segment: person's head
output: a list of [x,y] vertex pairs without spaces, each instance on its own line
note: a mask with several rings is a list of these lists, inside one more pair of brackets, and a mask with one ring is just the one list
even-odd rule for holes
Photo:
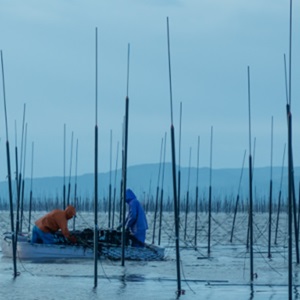
[[70,219],[74,216],[76,216],[76,210],[72,205],[68,205],[70,206],[67,206],[65,210],[67,219]]
[[126,201],[128,204],[131,200],[136,198],[135,194],[134,193],[131,189],[127,189],[126,192]]

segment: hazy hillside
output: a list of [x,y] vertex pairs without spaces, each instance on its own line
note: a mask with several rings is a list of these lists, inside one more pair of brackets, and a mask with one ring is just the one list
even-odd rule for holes
[[[171,163],[166,163],[164,171],[160,169],[160,179],[158,183],[159,169],[159,164],[147,164],[128,167],[127,174],[127,186],[133,189],[139,197],[150,194],[155,195],[157,186],[162,187],[162,176],[164,175],[163,187],[166,197],[172,197],[173,192],[172,181],[172,172]],[[241,169],[213,169],[211,179],[212,193],[213,197],[237,196],[239,184],[242,172],[242,177],[240,191],[241,196],[247,197],[248,193],[248,169],[244,168],[243,173]],[[64,177],[47,177],[33,179],[32,189],[34,197],[55,197],[62,198],[64,181]],[[253,173],[253,182],[254,196],[268,198],[270,181],[270,167],[256,168]],[[180,168],[181,188],[181,195],[184,196],[189,189],[190,197],[194,197],[195,190],[197,183],[197,168]],[[107,197],[108,193],[110,178],[113,190],[116,184],[117,193],[119,193],[121,174],[121,169],[116,172],[99,174],[99,197]],[[86,174],[77,177],[77,195],[85,197],[92,198],[94,189],[94,174]],[[198,174],[198,182],[199,190],[201,195],[208,195],[210,172],[209,168],[200,168]],[[276,198],[279,192],[281,179],[282,167],[273,167],[272,177],[273,183],[273,196]],[[7,182],[0,182],[0,198],[7,198]],[[287,188],[287,171],[286,168],[283,172],[282,191],[285,196]],[[25,179],[25,199],[29,198],[30,186],[30,179]],[[300,168],[295,168],[295,176],[296,188],[299,184],[299,178]],[[72,176],[70,185],[71,197],[74,195],[75,180]],[[66,191],[68,189],[69,179],[65,178]],[[13,181],[14,195],[15,193],[15,182]],[[176,176],[178,181],[178,172]]]

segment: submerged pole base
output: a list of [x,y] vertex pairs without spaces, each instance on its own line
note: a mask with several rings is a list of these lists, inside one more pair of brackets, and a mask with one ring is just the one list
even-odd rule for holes
[[176,293],[177,297],[182,296],[180,295],[185,295],[185,290],[183,289],[179,289],[181,290],[177,290]]

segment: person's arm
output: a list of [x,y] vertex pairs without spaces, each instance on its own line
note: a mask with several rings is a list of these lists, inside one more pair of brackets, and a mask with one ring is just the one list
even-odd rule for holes
[[69,230],[68,229],[68,225],[67,227],[68,221],[66,220],[61,220],[60,224],[62,233],[64,236],[66,238],[72,243],[74,244],[77,243],[77,240],[75,236],[70,234]]
[[70,233],[68,229],[68,224],[66,219],[63,219],[59,221],[59,225],[62,233],[66,238],[69,238],[70,237]]

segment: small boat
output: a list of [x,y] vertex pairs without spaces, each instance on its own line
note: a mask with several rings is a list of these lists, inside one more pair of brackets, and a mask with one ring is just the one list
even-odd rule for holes
[[[77,244],[70,244],[59,232],[56,236],[57,242],[56,244],[46,244],[36,243],[32,244],[30,241],[30,236],[27,234],[19,234],[18,238],[16,256],[21,259],[38,260],[65,259],[90,259],[94,258],[93,233],[92,229],[85,229],[81,231],[74,231],[71,233],[77,237]],[[99,258],[106,258],[114,260],[118,260],[122,258],[121,232],[115,230],[105,229],[99,231],[98,248]],[[124,259],[128,260],[149,261],[164,259],[164,248],[158,246],[145,243],[143,247],[131,247],[131,236],[126,234]],[[3,257],[12,257],[12,237],[11,233],[5,233],[1,243]]]

